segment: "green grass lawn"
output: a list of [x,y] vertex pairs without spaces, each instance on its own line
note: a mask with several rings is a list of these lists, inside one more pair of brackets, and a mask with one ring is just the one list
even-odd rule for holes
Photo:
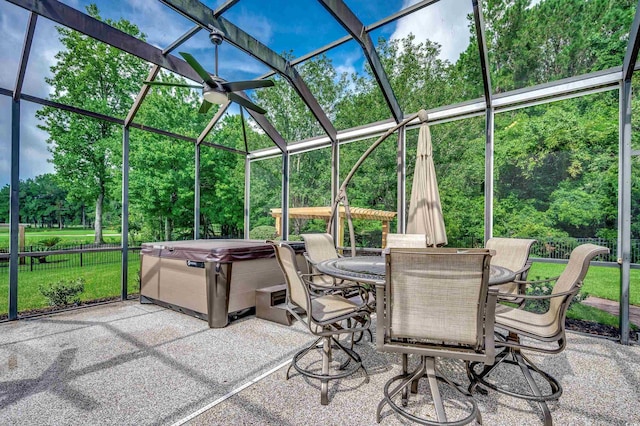
[[[52,228],[25,228],[25,244],[27,247],[33,245],[38,245],[41,240],[57,237],[61,239],[60,244],[86,244],[93,243],[95,234],[92,229],[74,228],[66,228],[62,229]],[[106,243],[120,243],[120,233],[114,229],[103,229],[103,237]],[[0,247],[8,247],[9,243],[9,227],[0,227]]]
[[[36,309],[48,306],[47,299],[39,292],[39,286],[54,283],[60,280],[69,280],[81,277],[85,279],[85,289],[81,296],[81,300],[85,301],[120,295],[121,289],[120,285],[121,275],[120,262],[95,265],[63,267],[32,271],[26,270],[20,270],[18,277],[18,308],[19,312],[32,309]],[[138,275],[140,263],[138,254],[130,253],[129,257],[128,280],[128,293],[135,293],[139,292]],[[8,268],[0,268],[0,314],[6,314],[8,310]]]
[[[581,291],[590,295],[611,300],[618,301],[620,296],[620,272],[618,268],[614,267],[590,266]],[[557,276],[564,270],[565,264],[559,264],[534,262],[528,276],[529,280],[543,279]],[[636,269],[631,269],[630,292],[630,303],[634,305],[640,305],[640,270]]]

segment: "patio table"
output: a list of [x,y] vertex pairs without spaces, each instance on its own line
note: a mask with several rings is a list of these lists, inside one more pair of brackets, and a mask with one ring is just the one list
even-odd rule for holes
[[[317,263],[316,267],[319,272],[340,279],[359,282],[372,285],[385,283],[385,261],[383,257],[377,256],[355,256],[353,257],[347,257],[330,259]],[[489,286],[512,282],[515,278],[515,272],[503,267],[496,265],[490,265],[490,269]]]

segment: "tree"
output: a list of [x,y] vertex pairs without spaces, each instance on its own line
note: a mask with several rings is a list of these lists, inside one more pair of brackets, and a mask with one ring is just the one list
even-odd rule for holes
[[[65,50],[56,53],[57,63],[51,67],[52,77],[44,77],[53,89],[50,98],[55,101],[111,116],[124,117],[129,109],[147,72],[144,62],[124,52],[67,28],[56,27]],[[121,131],[120,127],[104,121],[81,117],[67,111],[50,107],[45,107],[36,114],[44,123],[39,126],[49,134],[48,142],[55,170],[62,184],[69,192],[69,196],[73,199],[95,204],[95,243],[102,243],[103,213],[106,198],[110,193],[110,189],[119,172]],[[122,19],[116,22],[106,19],[108,24],[135,37],[144,38],[136,26]],[[97,7],[93,4],[86,7],[90,17],[102,20]]]
[[[147,132],[137,131],[132,133],[130,160],[131,169],[130,182],[130,197],[132,208],[142,213],[148,227],[152,229],[153,237],[168,240],[182,238],[192,235],[193,223],[194,189],[194,145],[187,142],[173,139]],[[194,137],[198,135],[210,119],[210,114],[205,115],[197,113],[202,96],[191,90],[167,86],[154,86],[145,99],[135,120],[150,126]],[[156,80],[161,82],[186,83],[183,78],[161,73]]]

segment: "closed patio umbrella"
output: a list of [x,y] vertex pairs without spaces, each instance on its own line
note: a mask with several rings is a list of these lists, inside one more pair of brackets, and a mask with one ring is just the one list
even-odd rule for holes
[[447,239],[434,164],[432,154],[432,144],[429,126],[424,119],[424,124],[420,127],[415,168],[413,179],[407,226],[407,233],[418,234],[426,234],[427,246],[439,246],[447,244]]

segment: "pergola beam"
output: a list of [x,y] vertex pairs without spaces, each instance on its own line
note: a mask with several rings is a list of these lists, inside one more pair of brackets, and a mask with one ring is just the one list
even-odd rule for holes
[[374,76],[385,100],[396,122],[402,121],[403,115],[399,104],[390,84],[386,73],[375,48],[372,40],[364,25],[345,3],[341,0],[318,0],[333,17],[338,22],[343,26],[360,45],[368,61]]
[[214,27],[222,31],[225,35],[225,40],[242,51],[248,54],[279,73],[292,85],[331,140],[336,142],[336,135],[337,131],[297,71],[287,60],[253,37],[227,20],[221,17],[215,17],[215,12],[197,0],[160,0],[161,2],[204,28]]

